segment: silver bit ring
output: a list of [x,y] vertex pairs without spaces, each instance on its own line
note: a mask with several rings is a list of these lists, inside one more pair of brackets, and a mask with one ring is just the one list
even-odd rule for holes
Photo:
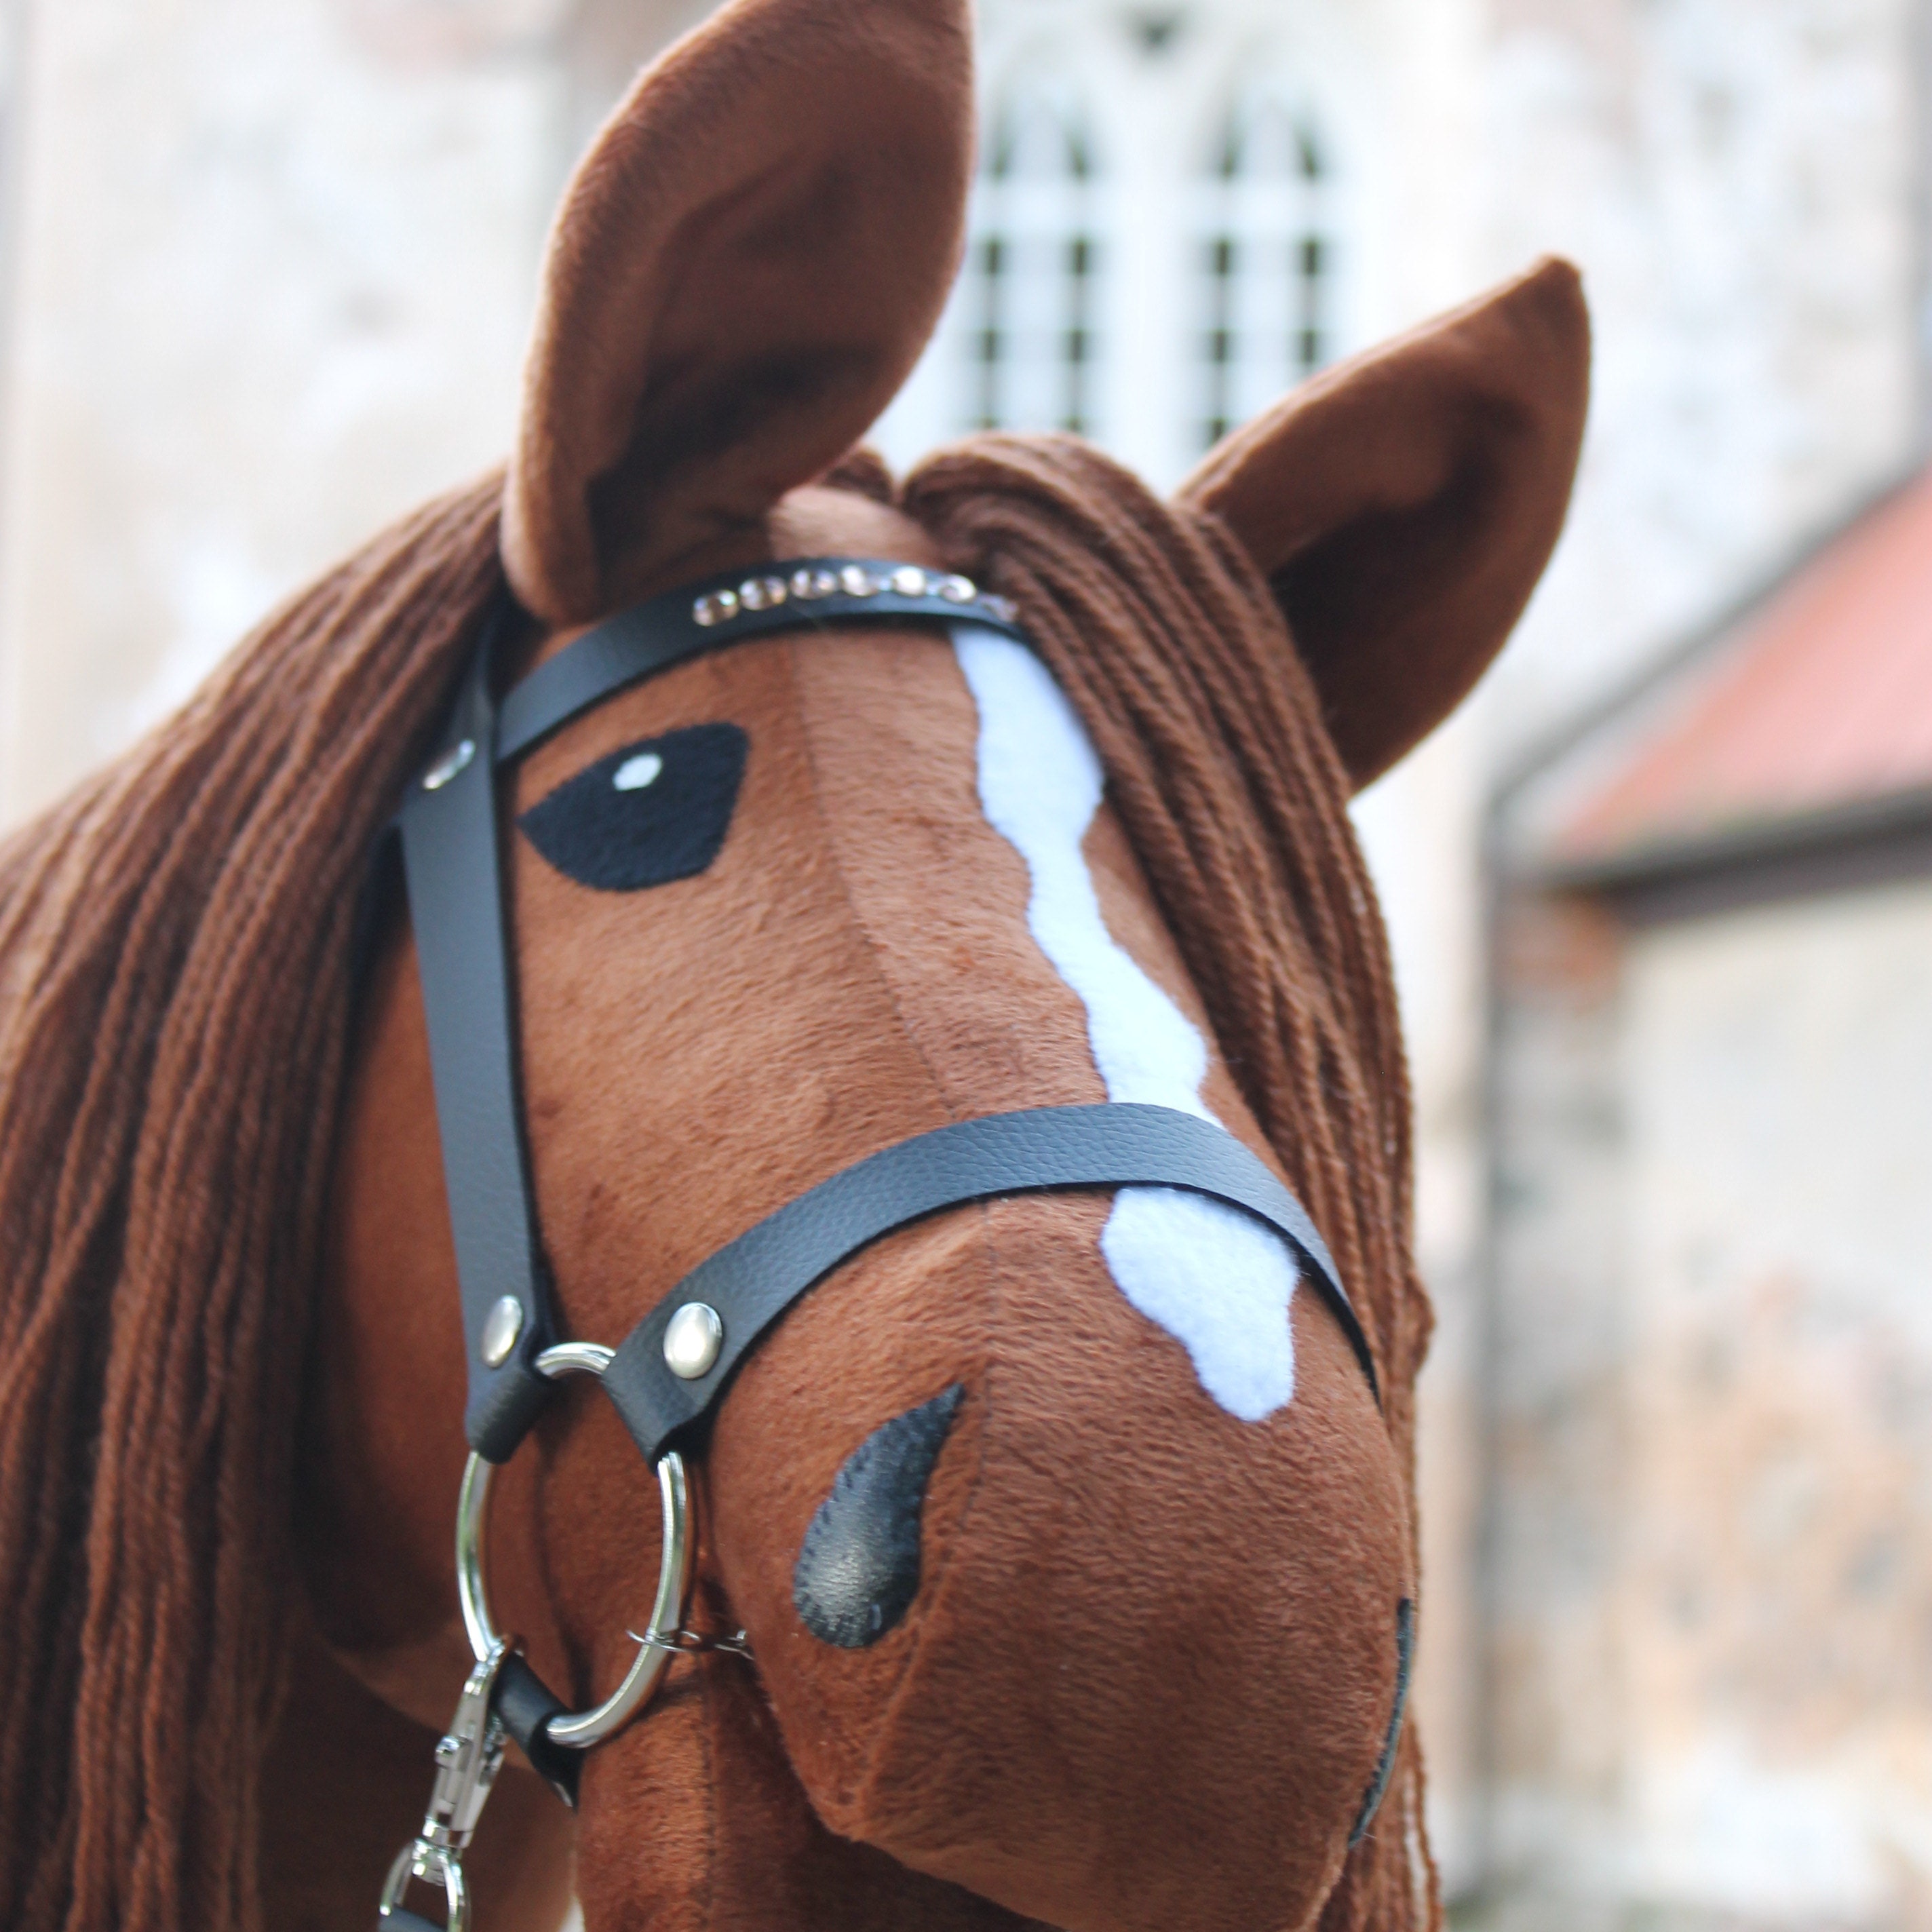
[[[657,1688],[676,1650],[691,1589],[695,1554],[686,1469],[680,1455],[675,1450],[663,1454],[656,1464],[662,1516],[662,1552],[656,1598],[637,1654],[620,1684],[605,1700],[587,1711],[554,1715],[544,1727],[544,1736],[566,1749],[586,1750],[617,1733],[640,1712]],[[485,1577],[487,1506],[494,1465],[472,1452],[465,1469],[458,1509],[455,1538],[456,1572],[465,1629],[478,1662],[487,1659],[500,1639],[489,1612]],[[536,1358],[538,1370],[550,1378],[578,1372],[602,1377],[615,1352],[601,1345],[572,1342],[552,1346]]]

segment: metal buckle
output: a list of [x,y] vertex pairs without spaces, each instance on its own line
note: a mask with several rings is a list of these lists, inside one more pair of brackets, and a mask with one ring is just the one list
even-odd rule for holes
[[502,1763],[506,1744],[504,1726],[493,1708],[498,1676],[510,1650],[508,1642],[498,1640],[477,1663],[466,1680],[449,1729],[436,1747],[436,1777],[420,1833],[392,1862],[379,1901],[379,1922],[392,1919],[412,1881],[442,1883],[445,1892],[447,1932],[466,1932],[469,1901],[461,1861]]
[[[554,1715],[543,1729],[550,1742],[572,1750],[586,1750],[616,1733],[638,1714],[659,1684],[680,1637],[694,1569],[695,1540],[691,1533],[689,1496],[685,1468],[680,1455],[670,1450],[656,1463],[662,1508],[663,1541],[659,1580],[651,1616],[636,1658],[612,1695],[587,1712]],[[489,1615],[485,1579],[487,1508],[493,1465],[472,1453],[466,1468],[459,1500],[456,1534],[456,1571],[465,1627],[479,1664],[502,1642]],[[534,1366],[548,1378],[578,1372],[602,1377],[615,1352],[601,1345],[572,1342],[554,1346],[538,1355]]]

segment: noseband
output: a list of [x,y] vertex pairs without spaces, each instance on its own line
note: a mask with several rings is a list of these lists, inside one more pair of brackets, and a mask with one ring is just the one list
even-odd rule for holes
[[[1150,1186],[1188,1190],[1243,1210],[1277,1232],[1336,1316],[1378,1400],[1371,1351],[1324,1242],[1300,1203],[1260,1158],[1214,1121],[1165,1107],[1121,1103],[1042,1107],[962,1121],[905,1139],[846,1167],[741,1233],[688,1274],[615,1347],[560,1340],[532,1192],[519,1090],[513,982],[500,853],[496,775],[578,716],[624,689],[695,657],[776,632],[880,622],[992,631],[1025,644],[1010,606],[961,577],[889,562],[814,558],[694,585],[632,609],[583,634],[496,701],[491,678],[501,611],[485,629],[436,756],[410,788],[398,821],[428,1028],[447,1196],[456,1252],[468,1363],[466,1432],[472,1449],[458,1511],[457,1566],[466,1624],[477,1660],[449,1732],[438,1744],[436,1785],[422,1834],[398,1856],[384,1890],[380,1917],[391,1927],[433,1928],[400,1904],[411,1879],[442,1883],[452,1932],[467,1917],[461,1858],[511,1736],[566,1802],[574,1803],[581,1752],[619,1730],[643,1708],[675,1650],[703,1643],[682,1630],[694,1551],[682,1448],[717,1407],[738,1366],[795,1302],[863,1248],[889,1232],[957,1205],[1030,1192]],[[490,1471],[514,1453],[565,1374],[594,1375],[658,1478],[664,1532],[659,1588],[638,1657],[616,1693],[590,1712],[569,1713],[490,1621],[484,1584],[484,1537]]]

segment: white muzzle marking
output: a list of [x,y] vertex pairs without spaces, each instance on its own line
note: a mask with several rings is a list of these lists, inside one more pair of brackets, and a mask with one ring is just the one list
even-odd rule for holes
[[[1051,964],[1084,1004],[1094,1063],[1112,1101],[1161,1105],[1213,1119],[1198,1094],[1209,1060],[1201,1033],[1107,931],[1082,842],[1102,799],[1102,773],[1079,721],[1043,666],[1024,646],[1000,634],[962,623],[952,628],[955,652],[979,710],[978,790],[985,817],[1025,860],[1030,878],[1028,927]],[[1132,1188],[1120,1190],[1100,1243],[1111,1274],[1130,1303],[1184,1345],[1203,1387],[1226,1410],[1256,1422],[1290,1401],[1295,1369],[1288,1306],[1298,1276],[1292,1254],[1279,1238],[1241,1211],[1181,1190]]]

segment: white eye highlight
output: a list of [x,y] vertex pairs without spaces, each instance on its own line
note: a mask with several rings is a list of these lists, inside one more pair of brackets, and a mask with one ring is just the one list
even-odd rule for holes
[[620,792],[635,791],[648,787],[658,777],[663,768],[662,757],[654,752],[643,752],[626,760],[616,770],[612,778],[613,789]]

